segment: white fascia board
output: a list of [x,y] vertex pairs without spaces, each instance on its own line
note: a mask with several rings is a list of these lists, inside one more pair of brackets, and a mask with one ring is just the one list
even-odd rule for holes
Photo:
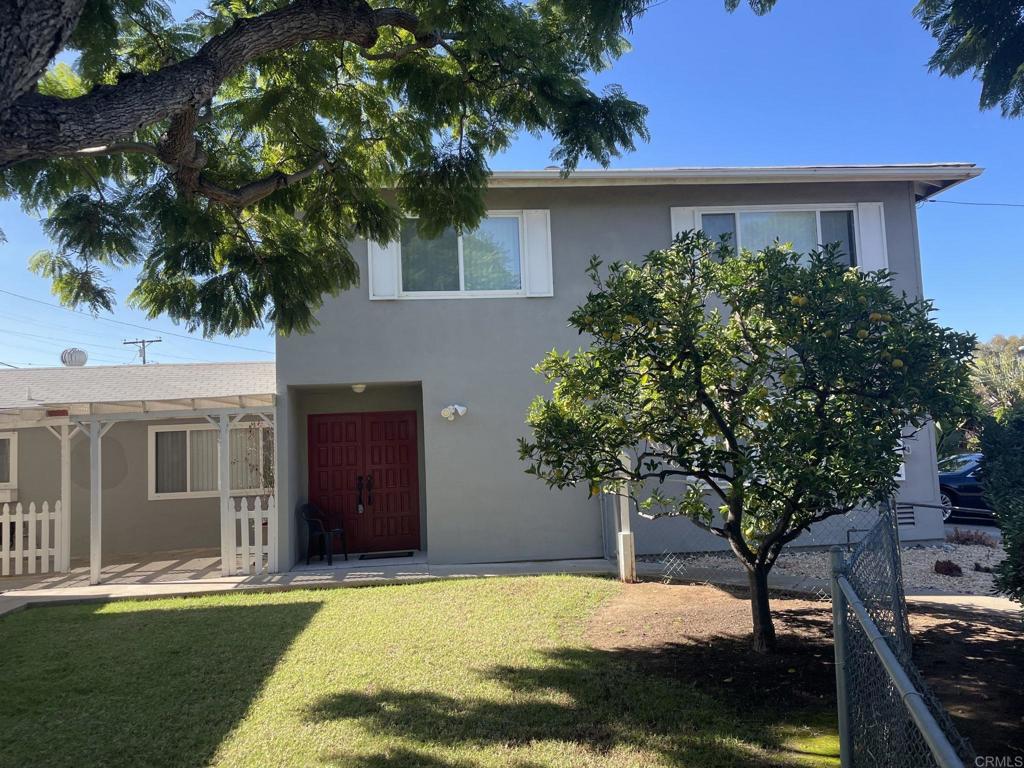
[[899,181],[928,183],[940,191],[954,184],[980,175],[984,170],[971,163],[942,163],[936,164],[851,165],[818,166],[662,168],[577,170],[565,177],[557,169],[506,171],[493,172],[490,181],[490,188],[510,188],[560,186],[633,186],[699,184],[755,184],[809,182],[844,182]]

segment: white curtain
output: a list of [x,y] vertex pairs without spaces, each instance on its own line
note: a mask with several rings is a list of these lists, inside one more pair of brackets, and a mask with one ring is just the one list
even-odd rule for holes
[[481,290],[518,290],[522,287],[521,268],[520,222],[518,217],[501,216],[484,219],[476,230],[463,235],[463,253],[464,283],[466,291]]
[[740,214],[740,243],[743,248],[753,251],[758,251],[773,243],[777,239],[783,243],[791,243],[796,252],[805,254],[818,247],[817,221],[815,211],[776,211],[774,212],[745,212]]

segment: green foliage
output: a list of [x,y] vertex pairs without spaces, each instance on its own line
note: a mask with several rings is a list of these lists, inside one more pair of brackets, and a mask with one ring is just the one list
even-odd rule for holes
[[[418,33],[386,25],[369,51],[352,44],[317,39],[252,61],[224,81],[211,103],[202,106],[195,131],[203,182],[229,190],[243,189],[253,181],[318,170],[245,206],[226,204],[181,180],[179,169],[156,151],[170,126],[170,117],[138,128],[116,149],[23,162],[0,171],[0,197],[18,197],[26,211],[43,212],[56,249],[33,258],[32,268],[52,281],[54,291],[64,303],[109,310],[115,298],[105,281],[109,269],[132,269],[140,275],[129,301],[152,316],[163,314],[205,333],[241,333],[271,322],[281,333],[309,330],[322,299],[355,285],[360,276],[347,246],[354,238],[391,239],[398,232],[399,209],[416,217],[423,235],[472,228],[483,216],[489,156],[507,148],[519,132],[553,136],[552,158],[567,172],[586,160],[606,165],[647,137],[646,110],[613,85],[597,94],[588,87],[586,74],[606,69],[629,48],[624,36],[651,0],[541,0],[533,4],[498,0],[410,0],[399,7],[419,19]],[[211,0],[193,14],[162,0],[88,0],[63,57],[39,81],[38,92],[69,100],[184,61],[239,21],[286,6],[285,0]],[[441,32],[444,44],[424,45],[424,33]],[[768,0],[748,0],[758,13],[768,9]]]
[[997,588],[1024,605],[1024,407],[1016,407],[1000,420],[990,418],[986,420],[981,441],[984,456],[981,471],[985,495],[998,520],[1007,556],[999,565],[996,576]]
[[[574,354],[551,352],[536,370],[554,385],[552,398],[537,398],[527,418],[534,434],[519,445],[531,472],[557,488],[586,483],[593,493],[625,490],[650,514],[684,515],[727,540],[749,568],[770,568],[782,547],[816,521],[890,496],[896,489],[901,430],[921,428],[931,417],[946,418],[963,412],[971,399],[967,364],[974,338],[939,326],[931,319],[932,305],[895,294],[885,271],[864,273],[838,263],[835,246],[803,256],[777,244],[757,253],[737,253],[692,231],[664,250],[651,252],[639,264],[612,262],[605,277],[596,256],[589,269],[595,288],[568,320],[591,344]],[[667,492],[670,479],[688,481],[684,492]]]
[[[587,86],[587,73],[608,68],[628,47],[624,36],[650,0],[546,0],[532,4],[487,0],[412,0],[401,7],[420,19],[420,29],[444,32],[445,44],[418,48],[419,37],[396,27],[383,27],[371,51],[335,41],[313,41],[254,60],[225,80],[211,103],[202,107],[194,134],[204,160],[202,180],[231,190],[276,174],[295,174],[322,163],[320,171],[242,208],[221,203],[180,183],[174,167],[141,146],[158,147],[170,119],[144,126],[122,139],[137,148],[21,162],[0,172],[0,197],[17,197],[28,212],[43,212],[55,249],[33,259],[33,269],[53,281],[54,290],[64,303],[108,310],[115,298],[105,285],[107,271],[128,268],[140,274],[129,301],[152,316],[162,313],[206,333],[242,333],[270,321],[283,333],[309,330],[323,297],[353,286],[360,276],[347,244],[358,237],[386,240],[398,233],[399,209],[418,217],[423,234],[472,228],[483,216],[489,156],[506,148],[520,131],[554,136],[552,155],[567,172],[584,160],[606,164],[647,137],[644,107],[631,101],[615,85],[598,94]],[[64,56],[41,78],[39,93],[70,99],[185,60],[239,20],[283,7],[283,0],[212,0],[193,14],[161,0],[88,0]]]
[[975,390],[982,412],[1000,420],[1019,407],[1024,406],[1024,363],[1022,363],[1020,347],[1024,344],[1024,337],[996,335],[989,342],[978,345],[975,352],[973,378]]
[[1005,117],[1018,117],[1024,114],[1024,5],[1018,0],[919,0],[914,12],[937,42],[937,48],[929,60],[930,69],[952,77],[970,74],[981,83],[980,107],[984,110],[998,106]]

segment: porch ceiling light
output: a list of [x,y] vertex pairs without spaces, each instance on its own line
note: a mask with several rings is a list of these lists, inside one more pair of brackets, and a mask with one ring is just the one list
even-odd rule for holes
[[352,384],[351,388],[353,392],[359,394],[363,393],[366,389],[367,384]]
[[441,416],[449,421],[453,421],[458,417],[464,416],[467,412],[467,407],[459,404],[452,404],[445,407],[441,411]]

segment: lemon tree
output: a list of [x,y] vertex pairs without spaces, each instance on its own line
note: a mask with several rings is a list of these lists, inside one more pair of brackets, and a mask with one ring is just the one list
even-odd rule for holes
[[553,394],[534,401],[527,418],[533,434],[519,442],[529,472],[558,488],[585,483],[592,493],[626,491],[649,514],[685,516],[712,534],[724,538],[746,569],[751,587],[754,649],[767,652],[776,646],[766,579],[782,548],[815,523],[890,496],[896,489],[901,432],[962,411],[970,402],[968,362],[975,339],[936,324],[930,303],[895,293],[887,271],[863,272],[840,263],[835,245],[803,256],[778,243],[759,252],[737,252],[690,231],[664,250],[650,252],[639,264],[615,262],[605,270],[596,256],[589,268],[594,288],[569,320],[589,344],[574,354],[552,351],[536,368],[553,386]]

